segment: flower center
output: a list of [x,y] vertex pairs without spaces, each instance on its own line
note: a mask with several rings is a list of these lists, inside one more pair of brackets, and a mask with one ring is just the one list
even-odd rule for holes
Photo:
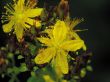
[[54,47],[57,49],[59,49],[60,43],[56,42],[54,42]]
[[18,14],[18,19],[22,19],[23,18],[23,14]]
[[23,21],[24,16],[23,13],[16,13],[15,16],[15,21],[19,23],[19,22]]

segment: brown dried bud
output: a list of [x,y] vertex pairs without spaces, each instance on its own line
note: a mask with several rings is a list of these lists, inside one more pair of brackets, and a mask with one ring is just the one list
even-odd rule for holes
[[6,62],[4,58],[0,58],[0,66],[6,63]]
[[69,9],[68,0],[61,0],[57,10],[59,15],[60,16],[61,16],[65,19],[69,14]]

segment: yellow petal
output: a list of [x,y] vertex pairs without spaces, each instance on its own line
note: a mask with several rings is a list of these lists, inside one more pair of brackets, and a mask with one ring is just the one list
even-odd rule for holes
[[83,40],[70,40],[68,41],[67,41],[63,43],[62,43],[60,47],[65,50],[70,51],[75,51],[83,47],[84,43]]
[[14,24],[13,20],[12,22],[11,20],[10,22],[4,25],[3,26],[3,31],[7,33],[11,31],[12,27]]
[[37,38],[39,41],[47,46],[52,46],[52,43],[51,39],[43,37],[39,38]]
[[56,61],[56,66],[60,67],[60,69],[63,74],[67,74],[68,72],[68,66],[67,57],[67,53],[65,51],[61,50],[62,51],[57,52]]
[[86,45],[84,44],[82,48],[83,48],[84,51],[88,50],[87,49]]
[[55,25],[53,31],[53,36],[56,42],[61,42],[66,38],[67,34],[67,28],[65,23],[63,22],[65,21],[62,21],[58,20]]
[[[34,21],[33,19],[29,18],[28,18],[24,21],[27,23],[31,25],[33,25]],[[29,25],[28,24],[28,26],[29,26]]]
[[46,49],[45,49],[39,52],[39,53],[35,58],[35,63],[38,64],[42,64],[47,63],[54,57],[55,53],[56,53],[54,48],[48,48]]
[[24,24],[26,28],[30,28],[31,26],[27,24]]
[[15,11],[19,12],[23,10],[24,8],[24,4],[25,0],[18,0],[17,4],[15,4]]
[[38,8],[34,9],[29,9],[26,11],[27,17],[35,17],[40,15],[43,9],[44,8]]
[[[72,32],[72,35],[75,39],[80,40],[81,40],[81,39],[77,33],[76,32]],[[82,48],[84,49],[82,50],[87,50],[86,45],[84,43]]]
[[21,25],[17,25],[17,23],[14,27],[15,29],[15,33],[17,37],[18,41],[20,41],[22,39],[23,35],[23,30],[24,30],[22,26]]

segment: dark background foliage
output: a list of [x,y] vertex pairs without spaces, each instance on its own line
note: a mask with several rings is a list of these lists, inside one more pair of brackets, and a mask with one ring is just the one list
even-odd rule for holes
[[[110,82],[110,62],[109,64],[110,56],[110,32],[110,1],[108,0],[70,0],[69,5],[70,3],[70,13],[72,17],[73,18],[77,17],[80,18],[84,18],[85,20],[84,22],[77,26],[79,27],[76,28],[80,28],[82,29],[84,28],[89,30],[81,33],[80,34],[83,39],[84,39],[87,46],[89,50],[93,52],[92,62],[91,64],[94,70],[93,72],[88,72],[85,78],[82,79],[81,82]],[[6,41],[6,34],[3,33],[2,29],[2,25],[0,22],[0,46],[4,46]],[[0,12],[4,11],[2,10],[3,6],[5,3],[5,1],[7,2],[7,0],[3,0],[0,0]],[[51,3],[51,4],[57,2],[60,0],[52,0]],[[42,4],[46,0],[39,0],[40,2],[38,3]],[[9,1],[11,1],[12,0],[8,0]],[[1,14],[0,16],[1,18]]]

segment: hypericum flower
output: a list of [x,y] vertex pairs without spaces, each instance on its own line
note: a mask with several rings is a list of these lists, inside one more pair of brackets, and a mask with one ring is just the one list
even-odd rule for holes
[[81,48],[83,47],[84,43],[84,41],[80,39],[73,39],[75,40],[68,38],[68,29],[64,21],[61,21],[59,19],[53,27],[53,29],[47,32],[49,35],[49,37],[42,37],[37,39],[46,46],[47,46],[47,48],[39,51],[38,55],[36,56],[35,61],[38,64],[42,64],[47,63],[52,59],[53,62],[55,62],[55,65],[59,67],[62,73],[67,74],[68,72],[68,67],[67,56],[69,51],[76,51]]
[[13,28],[14,30],[14,32],[16,35],[19,42],[21,38],[22,39],[24,31],[25,30],[31,27],[29,26],[32,25],[33,25],[33,21],[34,21],[32,18],[40,15],[43,9],[41,8],[34,8],[35,6],[35,4],[32,5],[30,0],[25,4],[25,0],[13,0],[14,4],[8,4],[5,6],[6,12],[6,16],[3,16],[3,18],[7,18],[5,19],[9,21],[10,22],[4,25],[3,26],[3,31],[7,33],[11,31]]

